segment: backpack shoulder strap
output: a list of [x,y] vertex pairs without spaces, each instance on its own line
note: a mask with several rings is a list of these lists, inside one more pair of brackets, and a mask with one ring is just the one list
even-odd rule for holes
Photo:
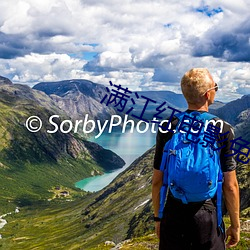
[[211,120],[217,117],[217,116],[207,112],[205,112],[201,114],[201,117],[206,120]]
[[200,113],[197,111],[188,112],[184,111],[174,115],[174,116],[180,120],[184,115],[190,116],[197,115],[201,116],[203,119],[210,120],[216,118],[217,116],[212,114],[208,112]]
[[201,113],[198,111],[194,111],[190,112],[184,111],[185,112],[181,112],[175,115],[174,115],[178,120],[177,126],[176,127],[176,131],[178,131],[178,128],[182,121],[185,116],[190,117],[195,117],[197,116],[204,121],[206,120],[210,120],[209,121],[217,117],[218,116],[216,116],[212,114],[207,112]]
[[[223,233],[222,220],[222,190],[223,174],[221,168],[222,167],[219,167],[218,180],[217,178],[218,183],[217,190],[217,197],[216,201],[217,211],[217,225],[222,231]],[[205,113],[200,114],[200,116],[202,119],[210,121],[211,120],[217,117],[217,116],[207,112],[203,112]]]
[[188,114],[185,110],[184,112],[180,112],[180,113],[174,115],[177,119],[178,117],[179,123],[180,121],[184,115],[188,115]]

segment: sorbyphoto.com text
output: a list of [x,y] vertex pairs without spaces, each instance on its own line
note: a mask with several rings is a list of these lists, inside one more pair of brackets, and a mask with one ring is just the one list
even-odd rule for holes
[[[171,124],[168,120],[164,120],[160,121],[155,118],[150,122],[146,122],[141,120],[137,122],[131,119],[126,115],[122,117],[118,115],[112,115],[110,119],[103,122],[99,120],[88,119],[90,115],[86,114],[83,119],[76,120],[72,121],[68,119],[62,120],[59,124],[58,121],[61,117],[58,115],[53,115],[48,118],[48,121],[43,121],[37,116],[30,116],[26,121],[25,125],[27,129],[31,132],[35,133],[41,130],[44,122],[50,124],[50,128],[45,131],[50,134],[53,134],[57,132],[65,133],[78,133],[89,134],[93,133],[95,138],[99,138],[103,133],[112,133],[114,130],[123,133],[132,133],[135,131],[142,134],[151,131],[151,133],[157,133],[158,129],[163,133],[167,133],[171,128]],[[215,126],[218,122],[220,125],[220,132],[223,128],[223,120],[211,120],[204,123],[205,131],[209,123],[211,123]],[[164,123],[169,125],[167,128],[162,126]],[[197,133],[194,130],[193,133]]]

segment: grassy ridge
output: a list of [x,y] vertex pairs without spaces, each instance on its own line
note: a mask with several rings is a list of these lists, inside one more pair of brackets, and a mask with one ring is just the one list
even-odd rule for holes
[[39,205],[34,205],[31,207],[21,208],[20,214],[15,214],[7,216],[8,223],[0,232],[3,238],[0,242],[0,246],[4,249],[28,250],[32,249],[79,249],[83,242],[83,226],[81,223],[81,216],[82,200],[73,202],[61,201],[53,201],[49,203],[44,203]]

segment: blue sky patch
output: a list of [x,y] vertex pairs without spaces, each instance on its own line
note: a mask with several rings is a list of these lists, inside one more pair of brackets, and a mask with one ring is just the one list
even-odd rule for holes
[[164,24],[165,29],[166,28],[169,28],[173,25],[170,23],[166,24]]
[[83,59],[87,60],[88,61],[89,61],[95,58],[95,56],[99,53],[95,52],[83,52]]
[[219,13],[223,12],[223,11],[221,7],[219,7],[215,9],[211,9],[210,6],[206,5],[204,6],[202,6],[194,10],[197,12],[203,13],[203,14],[208,16],[209,17],[213,16]]

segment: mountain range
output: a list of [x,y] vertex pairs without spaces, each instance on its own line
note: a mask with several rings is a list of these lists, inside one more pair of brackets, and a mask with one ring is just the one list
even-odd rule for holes
[[[5,196],[2,202],[2,207],[7,204],[7,199],[21,205],[21,213],[8,218],[8,223],[0,233],[4,236],[1,245],[7,249],[112,249],[103,246],[99,248],[98,245],[107,241],[114,241],[116,244],[124,240],[154,232],[154,224],[152,220],[152,211],[151,188],[154,147],[146,152],[132,163],[125,171],[120,174],[106,187],[101,191],[76,195],[68,202],[64,199],[54,199],[49,202],[45,200],[41,203],[33,202],[50,195],[48,190],[57,185],[61,185],[71,188],[77,176],[87,177],[93,170],[96,174],[107,170],[103,164],[107,160],[106,167],[116,164],[119,168],[123,163],[117,156],[94,144],[90,144],[81,135],[61,134],[56,137],[47,135],[43,129],[39,135],[28,132],[24,126],[25,120],[28,116],[38,114],[45,121],[49,115],[56,113],[66,118],[79,117],[93,108],[106,93],[105,87],[97,85],[91,92],[92,83],[84,80],[72,80],[51,84],[44,83],[36,85],[33,90],[26,86],[12,84],[3,80],[5,84],[0,84],[0,113],[1,119],[0,126],[2,137],[0,141],[0,170]],[[249,104],[250,94],[228,104],[217,103],[211,112],[233,124],[236,130],[236,134],[247,140],[247,134],[250,130],[249,117]],[[242,215],[250,217],[250,194],[249,190],[250,182],[250,163],[246,164],[239,163],[237,169],[241,192],[241,205]],[[165,93],[161,92],[137,93],[153,98],[160,103],[167,99],[169,106],[185,110],[185,104],[179,95],[166,91]],[[105,109],[103,119],[108,119],[109,115],[105,105],[101,104]],[[100,118],[96,109],[90,115],[95,119]],[[109,111],[113,114],[117,111],[113,109]],[[241,238],[249,238],[249,233]],[[15,200],[11,198],[18,194]],[[67,100],[68,104],[61,105]],[[98,92],[100,87],[103,92]],[[55,100],[59,98],[61,103]],[[32,195],[27,197],[27,193]]]
[[[122,97],[123,91],[115,89],[109,86],[108,88],[110,92],[109,93],[104,85],[94,83],[87,80],[74,79],[70,80],[67,80],[55,82],[41,82],[32,87],[34,89],[42,91],[51,97],[58,107],[65,111],[71,119],[78,119],[88,114],[91,119],[98,120],[104,122],[106,119],[110,119],[110,116],[116,114],[123,116],[130,108],[134,108],[129,115],[133,114],[139,118],[145,106],[146,108],[143,118],[149,120],[153,120],[153,115],[159,111],[155,110],[163,103],[165,108],[169,106],[180,110],[184,110],[188,107],[182,94],[177,94],[170,91],[136,91],[138,98],[131,90],[132,94],[127,94],[127,97]],[[211,110],[217,109],[225,105],[221,102],[216,101],[211,107]],[[110,95],[112,95],[112,101],[117,92],[120,93],[113,103],[106,105]],[[114,106],[121,100],[122,106],[125,102],[126,104],[123,112],[119,112],[121,105]],[[172,110],[167,108],[163,115],[164,118],[171,114]],[[102,104],[100,102],[107,94],[107,97]],[[129,119],[139,120],[133,116],[130,116]],[[131,99],[133,99],[134,105],[133,103]]]

